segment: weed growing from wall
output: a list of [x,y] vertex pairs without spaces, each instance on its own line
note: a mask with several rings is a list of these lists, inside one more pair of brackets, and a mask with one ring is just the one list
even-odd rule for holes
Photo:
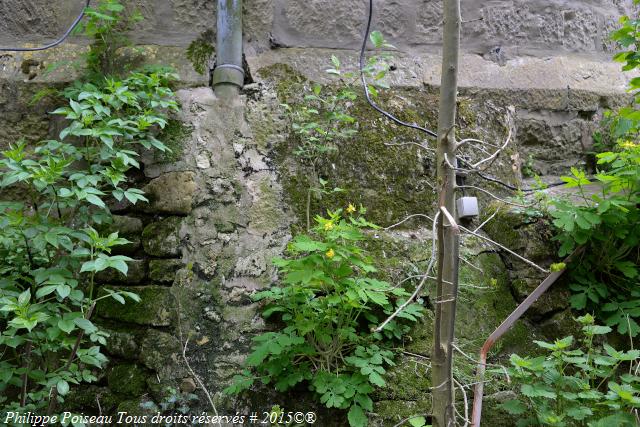
[[310,234],[297,235],[288,245],[288,258],[273,260],[282,275],[281,285],[255,295],[255,300],[267,302],[262,315],[268,319],[276,318],[285,326],[277,331],[264,333],[255,337],[253,351],[245,362],[245,370],[225,392],[235,395],[249,388],[257,381],[274,386],[276,390],[283,392],[306,382],[322,404],[329,408],[348,409],[349,424],[354,427],[367,426],[366,412],[374,409],[370,395],[376,387],[385,387],[384,376],[388,367],[394,366],[394,342],[409,331],[409,325],[422,316],[422,305],[415,303],[408,305],[398,318],[388,323],[381,332],[371,332],[375,327],[405,302],[409,295],[405,290],[375,278],[375,260],[368,256],[362,248],[362,243],[366,238],[363,230],[378,228],[364,219],[364,209],[357,210],[351,205],[344,211],[329,212],[329,218],[316,217],[316,225]]
[[577,342],[572,335],[551,343],[535,341],[537,345],[545,351],[545,355],[537,357],[521,357],[516,354],[511,355],[510,376],[519,387],[519,398],[502,403],[501,407],[510,413],[519,417],[518,426],[533,425],[558,426],[585,426],[600,427],[637,425],[633,410],[640,407],[640,394],[636,385],[640,377],[636,376],[640,350],[619,351],[607,344],[597,345],[598,338],[611,332],[611,327],[596,325],[591,314],[576,319],[582,326],[583,335]]

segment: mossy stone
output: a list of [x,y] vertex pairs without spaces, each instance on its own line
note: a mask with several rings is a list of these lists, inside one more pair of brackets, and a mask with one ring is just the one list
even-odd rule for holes
[[110,369],[107,378],[109,388],[116,393],[131,397],[139,397],[146,392],[146,380],[149,375],[143,368],[136,364],[119,364]]
[[142,235],[143,239],[143,246],[146,253],[150,255],[164,258],[169,257],[176,257],[180,255],[180,247],[179,230],[183,219],[179,217],[170,217],[163,220],[149,224],[145,228]]
[[235,231],[238,226],[246,227],[247,223],[246,219],[241,214],[239,209],[235,203],[230,203],[217,207],[212,213],[212,218],[214,226],[219,233],[231,233]]
[[181,367],[181,355],[182,349],[181,344],[175,336],[166,332],[150,329],[143,338],[141,344],[140,360],[146,367],[155,371],[159,376],[162,381],[176,380],[188,376],[188,372]]
[[176,171],[163,174],[149,182],[143,189],[149,200],[149,204],[144,206],[146,211],[152,213],[156,213],[178,215],[188,215],[191,211],[197,187],[195,180],[195,173],[191,171]]
[[121,215],[112,215],[112,223],[103,225],[97,229],[103,234],[110,234],[117,231],[119,237],[129,240],[131,242],[124,245],[117,246],[112,249],[112,254],[121,254],[128,255],[133,253],[141,246],[141,235],[143,228],[143,223],[139,218]]
[[184,266],[183,261],[176,259],[161,259],[157,260],[149,260],[149,279],[155,283],[170,284],[174,281],[175,275],[178,270]]
[[[106,413],[111,413],[118,405],[121,400],[121,398],[114,394],[111,389],[91,384],[84,384],[76,387],[72,387],[68,395],[65,396],[64,405],[65,410],[82,412],[97,411],[100,409]],[[98,408],[98,401],[100,406]]]
[[105,348],[109,354],[130,360],[136,360],[139,355],[139,349],[138,340],[135,334],[124,330],[115,330],[106,328],[102,328],[110,335],[106,339],[107,343]]
[[96,274],[95,279],[97,283],[130,284],[139,284],[145,279],[147,270],[147,261],[143,259],[134,259],[130,261],[127,261],[128,271],[126,275],[115,269],[111,268],[102,271]]
[[117,408],[117,413],[114,417],[114,421],[118,426],[131,427],[150,427],[155,425],[151,423],[151,417],[159,412],[156,404],[146,397],[140,397],[135,399],[124,401],[119,404]]
[[430,395],[426,395],[424,399],[417,400],[382,400],[374,402],[374,415],[370,416],[371,420],[370,425],[378,427],[393,427],[403,420],[408,418],[431,413],[431,400]]
[[[175,315],[174,308],[174,299],[170,292],[170,288],[155,286],[143,286],[139,287],[130,287],[110,288],[113,290],[124,290],[138,294],[140,298],[140,303],[127,299],[125,304],[121,304],[112,298],[101,299],[97,305],[97,314],[102,317],[119,321],[151,326],[170,326]],[[102,292],[103,295],[107,293]]]
[[[353,138],[335,143],[337,150],[327,153],[316,161],[316,171],[319,177],[328,181],[330,188],[339,187],[347,191],[333,193],[311,198],[311,217],[325,213],[327,209],[345,207],[350,203],[361,204],[369,209],[369,219],[386,226],[396,219],[433,207],[436,197],[434,189],[435,166],[429,155],[415,145],[430,143],[422,132],[394,124],[372,110],[358,87],[352,87],[359,95],[347,112],[356,119],[357,133]],[[301,141],[295,134],[291,133],[285,142],[277,145],[275,159],[280,171],[283,187],[291,208],[300,222],[306,215],[308,189],[320,186],[314,175],[294,154]],[[434,128],[437,115],[438,94],[406,88],[395,88],[380,92],[376,102],[405,121]],[[289,105],[295,110],[304,104],[304,96],[312,83],[290,66],[285,64],[275,64],[258,70],[260,77],[273,84],[280,101]],[[475,105],[470,99],[460,98],[458,123],[461,128],[476,129],[478,120]],[[343,88],[336,85],[324,85],[322,93],[336,92]],[[469,132],[462,132],[460,137],[478,136]]]
[[155,160],[160,163],[172,163],[181,159],[184,153],[184,147],[185,143],[191,136],[193,132],[193,127],[185,124],[179,120],[173,119],[169,119],[165,127],[157,138],[165,144],[169,150],[163,152],[158,150],[155,151]]
[[265,178],[259,181],[257,194],[249,213],[249,223],[251,228],[258,231],[269,232],[278,229],[282,221],[283,213],[280,204],[279,196],[269,178]]

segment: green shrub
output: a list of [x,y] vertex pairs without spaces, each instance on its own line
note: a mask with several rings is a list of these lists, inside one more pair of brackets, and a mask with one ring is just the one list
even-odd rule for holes
[[534,358],[512,355],[509,375],[519,387],[519,398],[502,403],[501,407],[510,413],[521,417],[518,426],[575,426],[608,427],[612,426],[629,427],[636,426],[636,411],[640,406],[640,378],[637,374],[640,350],[619,351],[607,344],[595,345],[599,337],[610,332],[611,327],[595,325],[593,316],[587,315],[577,319],[582,325],[583,336],[578,347],[574,347],[574,337],[570,336],[551,343],[535,341],[538,346],[547,351],[546,355]]
[[100,58],[110,54],[115,47],[110,41],[119,28],[121,4],[114,0],[102,0],[96,8],[86,12],[89,18],[84,27],[86,34],[101,42],[91,46],[88,61],[90,82],[82,80],[63,91],[66,105],[51,113],[64,117],[66,126],[56,140],[42,141],[30,147],[19,140],[0,156],[0,187],[3,199],[0,203],[0,342],[0,411],[40,411],[48,406],[51,412],[70,390],[70,384],[95,381],[97,372],[108,361],[100,349],[108,335],[90,321],[97,300],[111,297],[123,304],[126,298],[140,300],[134,293],[106,289],[96,298],[94,279],[96,273],[112,267],[126,275],[128,257],[110,254],[113,248],[129,242],[116,234],[100,235],[95,228],[112,220],[108,204],[117,201],[135,203],[146,200],[142,192],[130,183],[127,174],[131,169],[140,167],[138,157],[142,149],[167,149],[155,136],[167,124],[166,113],[178,108],[169,84],[177,77],[167,70],[135,72],[123,79],[106,78],[100,74]]
[[377,227],[355,213],[356,209],[351,205],[344,211],[329,212],[329,218],[316,217],[317,224],[310,235],[303,234],[294,238],[287,247],[289,258],[273,260],[282,274],[281,285],[256,294],[255,299],[267,301],[263,314],[264,318],[277,318],[283,328],[277,331],[264,333],[254,338],[253,351],[245,362],[246,369],[225,392],[234,394],[250,388],[256,379],[265,384],[271,384],[279,391],[286,391],[304,381],[327,408],[349,409],[348,418],[350,426],[364,426],[368,423],[365,412],[374,409],[370,396],[375,387],[385,387],[384,375],[388,366],[394,366],[393,342],[408,332],[408,323],[415,322],[422,314],[422,306],[416,303],[410,304],[378,334],[371,331],[405,301],[409,294],[405,290],[375,278],[376,270],[373,259],[366,255],[360,245],[366,238],[363,230]]
[[599,165],[604,168],[596,175],[599,192],[590,197],[585,196],[584,186],[590,184],[583,172],[573,169],[573,177],[562,177],[568,182],[567,187],[577,187],[583,196],[584,205],[578,205],[569,201],[555,201],[556,210],[552,212],[554,223],[560,230],[557,240],[561,242],[560,255],[565,256],[579,246],[586,247],[579,261],[571,266],[571,304],[574,309],[594,311],[608,325],[616,327],[619,333],[636,336],[640,330],[637,320],[640,316],[640,291],[637,287],[639,272],[640,253],[638,249],[640,239],[640,146],[627,141],[618,142],[616,151],[602,153],[597,156]]
[[[610,149],[596,155],[598,170],[593,184],[584,172],[573,168],[571,176],[563,177],[569,188],[577,188],[582,199],[582,203],[560,200],[555,202],[556,210],[552,212],[554,223],[560,231],[557,239],[561,244],[559,256],[565,256],[579,246],[584,248],[579,261],[570,265],[571,289],[573,293],[571,300],[571,308],[593,312],[608,325],[616,327],[619,333],[635,336],[640,332],[640,290],[637,286],[640,275],[640,148],[637,134],[640,129],[640,113],[635,107],[625,107],[616,112],[609,112],[606,122],[609,127],[608,134],[598,134],[596,138],[598,145]],[[640,20],[623,17],[621,21],[622,27],[611,36],[626,50],[616,55],[615,59],[625,64],[623,70],[628,71],[637,69],[639,65],[637,48],[640,44]],[[633,78],[629,90],[636,93],[636,103],[639,99],[640,78]],[[585,188],[589,184],[598,191],[589,197]]]
[[[166,124],[162,111],[177,108],[172,91],[166,86],[174,75],[160,73],[135,73],[125,80],[106,79],[100,83],[86,83],[67,90],[68,105],[53,112],[66,118],[69,125],[60,133],[60,140],[43,141],[32,148],[21,142],[3,152],[0,161],[0,188],[15,195],[15,199],[0,201],[0,324],[3,330],[0,336],[0,347],[4,356],[0,361],[0,390],[7,409],[37,409],[47,404],[52,387],[63,397],[69,390],[69,384],[95,381],[91,368],[101,368],[106,361],[98,344],[105,344],[105,334],[89,320],[97,299],[94,295],[94,275],[108,267],[127,274],[127,257],[110,255],[112,248],[129,242],[113,233],[103,237],[92,227],[110,220],[109,200],[147,201],[140,190],[130,186],[126,175],[130,168],[139,168],[138,151],[142,148],[166,148],[154,136],[154,132]],[[106,296],[124,303],[124,296],[138,300],[136,294],[108,291]]]

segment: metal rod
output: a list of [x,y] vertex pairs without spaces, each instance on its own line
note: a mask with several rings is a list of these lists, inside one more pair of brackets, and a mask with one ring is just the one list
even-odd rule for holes
[[[553,284],[561,277],[566,270],[566,267],[559,271],[553,272],[518,306],[486,340],[480,352],[480,357],[477,375],[479,380],[475,385],[472,418],[472,427],[480,427],[484,382],[487,354],[492,347],[513,325],[548,289]],[[567,264],[583,249],[579,248],[563,261]]]

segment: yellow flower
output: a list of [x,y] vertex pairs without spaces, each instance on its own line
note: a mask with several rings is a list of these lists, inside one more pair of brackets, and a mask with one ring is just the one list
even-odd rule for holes
[[636,147],[636,145],[634,142],[630,141],[625,141],[620,143],[619,142],[620,147],[624,149],[632,149]]
[[329,259],[333,258],[335,255],[335,253],[333,249],[329,249],[325,254]]
[[327,231],[332,230],[334,228],[334,224],[330,221],[324,224],[324,230]]
[[346,212],[349,214],[356,212],[356,208],[353,204],[349,203],[348,207],[346,208]]

